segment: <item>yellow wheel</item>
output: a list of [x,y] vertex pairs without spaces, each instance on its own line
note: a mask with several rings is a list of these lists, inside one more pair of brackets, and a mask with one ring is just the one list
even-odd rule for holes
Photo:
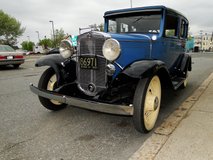
[[145,133],[150,131],[154,128],[156,121],[158,117],[160,107],[161,99],[161,83],[159,77],[156,75],[153,76],[148,78],[141,79],[138,84],[135,93],[133,103],[134,108],[133,121],[136,129],[141,132],[145,132]]
[[[53,91],[55,87],[57,84],[57,78],[55,73],[53,76],[52,74],[52,76],[49,80],[47,86],[47,90],[52,91]],[[57,105],[61,105],[62,103],[59,102],[54,100],[50,100],[53,104]]]
[[[52,69],[54,68],[48,68],[48,69],[44,71],[44,72],[40,78],[38,85],[38,88],[46,90],[53,91],[57,86],[57,78],[54,70]],[[42,97],[39,96],[39,99],[42,105],[46,108],[50,110],[56,111],[59,110],[64,109],[62,108],[66,107],[66,104],[64,104],[54,100],[52,100]]]
[[187,87],[188,83],[188,77],[186,77],[183,83],[180,87],[181,89],[185,89]]

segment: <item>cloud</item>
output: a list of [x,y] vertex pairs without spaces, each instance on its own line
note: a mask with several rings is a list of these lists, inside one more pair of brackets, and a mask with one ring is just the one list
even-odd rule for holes
[[[18,1],[10,0],[5,1],[1,0],[0,3],[1,9],[5,12],[19,20],[22,24],[23,27],[26,27],[26,31],[20,39],[20,44],[22,40],[27,40],[28,35],[32,41],[37,42],[38,40],[36,31],[39,31],[41,39],[45,36],[50,37],[52,32],[51,24],[48,20],[53,20],[56,29],[64,28],[65,33],[74,34],[78,34],[79,27],[87,27],[88,25],[96,23],[97,24],[103,23],[103,15],[105,11],[130,7],[130,0],[70,0],[66,1],[52,0],[16,0]],[[185,15],[189,19],[190,23],[190,32],[197,33],[201,30],[208,32],[213,32],[213,22],[210,15],[213,15],[213,1],[205,0],[195,0],[191,1],[183,0],[142,0],[132,0],[133,7],[147,6],[154,5],[165,5],[169,7],[179,11]]]

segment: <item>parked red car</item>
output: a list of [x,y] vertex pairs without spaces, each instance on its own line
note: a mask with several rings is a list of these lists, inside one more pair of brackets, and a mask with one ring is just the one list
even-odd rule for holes
[[16,68],[20,68],[19,67],[23,62],[24,64],[25,59],[24,58],[23,53],[20,52],[16,52],[13,48],[7,45],[0,45],[0,66],[13,65],[15,69]]

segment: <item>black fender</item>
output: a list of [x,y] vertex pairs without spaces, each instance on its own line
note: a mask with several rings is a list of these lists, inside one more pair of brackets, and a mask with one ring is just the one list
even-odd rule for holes
[[180,70],[183,72],[192,71],[192,65],[191,56],[188,54],[184,54],[184,55],[181,62]]
[[158,70],[164,68],[168,73],[168,70],[166,68],[165,63],[159,60],[140,60],[142,61],[138,61],[134,62],[123,70],[123,73],[130,77],[135,78],[141,78],[145,76],[145,77],[150,75],[151,74],[156,73]]
[[174,74],[179,76],[180,77],[186,78],[187,76],[188,71],[192,71],[192,62],[191,58],[192,59],[190,55],[188,54],[181,54],[178,58],[173,68],[175,69],[174,72],[175,70]]
[[139,79],[148,77],[154,75],[152,74],[157,74],[160,78],[163,84],[172,86],[172,83],[170,75],[168,70],[164,62],[163,62],[159,60],[140,60],[142,61],[138,61],[134,62],[123,70],[122,73],[128,76],[128,77],[135,78]]
[[59,54],[50,54],[52,55],[47,55],[42,57],[36,61],[35,66],[38,67],[45,66],[49,66],[53,68],[56,74],[56,76],[59,84],[60,83],[63,81],[60,69],[62,67],[61,62],[63,62],[66,60]]

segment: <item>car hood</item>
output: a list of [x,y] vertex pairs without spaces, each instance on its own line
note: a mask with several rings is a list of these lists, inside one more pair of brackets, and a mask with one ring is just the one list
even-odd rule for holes
[[140,34],[134,33],[130,34],[132,33],[125,34],[127,33],[121,34],[112,34],[111,32],[110,36],[111,34],[111,37],[121,42],[130,41],[145,41],[150,42],[151,40],[151,36],[154,34]]

